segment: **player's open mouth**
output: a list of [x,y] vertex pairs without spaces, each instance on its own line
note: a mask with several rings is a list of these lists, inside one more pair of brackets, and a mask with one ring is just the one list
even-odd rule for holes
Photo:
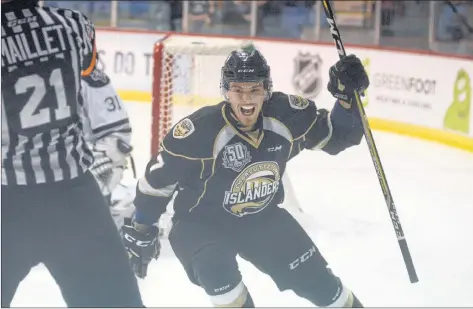
[[254,106],[241,106],[240,108],[240,112],[245,116],[249,116],[253,115],[254,111],[255,113],[256,107]]

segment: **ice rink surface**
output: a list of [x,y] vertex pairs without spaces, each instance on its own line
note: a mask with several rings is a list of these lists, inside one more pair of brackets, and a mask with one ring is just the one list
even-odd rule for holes
[[[473,307],[473,154],[438,144],[382,132],[374,131],[374,136],[420,281],[414,285],[410,283],[369,153],[365,141],[359,146],[332,157],[322,152],[306,151],[289,163],[288,171],[297,199],[306,213],[303,219],[305,226],[334,271],[357,295],[366,306],[392,307],[397,306],[418,306]],[[151,264],[147,279],[139,281],[145,305],[149,307],[172,306],[187,306],[208,307],[210,303],[202,291],[188,282],[186,275],[168,245],[164,242],[162,257]],[[21,284],[11,306],[64,306],[59,289],[45,268],[41,265],[32,270]],[[250,264],[239,260],[243,277],[258,307],[312,306],[309,302],[299,298],[291,292],[280,292],[267,276],[260,273]],[[127,103],[134,132],[134,156],[137,162],[138,174],[142,172],[149,154],[150,104]],[[177,119],[184,116],[191,110],[178,106],[175,113]]]

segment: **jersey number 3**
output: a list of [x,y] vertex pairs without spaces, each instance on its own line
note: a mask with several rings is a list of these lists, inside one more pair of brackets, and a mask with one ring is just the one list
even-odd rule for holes
[[[38,110],[40,104],[47,93],[47,87],[44,79],[37,74],[33,74],[19,78],[15,85],[15,90],[16,94],[26,94],[30,88],[34,89],[28,100],[20,112],[19,116],[22,130],[50,123],[51,121],[51,107],[45,107]],[[65,119],[71,116],[71,111],[67,103],[64,84],[62,76],[61,69],[55,68],[49,76],[48,85],[53,87],[55,92],[57,103],[57,108],[54,109],[54,120],[60,120]]]

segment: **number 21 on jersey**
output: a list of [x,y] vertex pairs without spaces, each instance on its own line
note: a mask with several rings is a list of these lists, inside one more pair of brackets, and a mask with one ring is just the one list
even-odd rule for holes
[[[15,84],[15,90],[16,94],[26,94],[30,88],[34,89],[28,100],[20,112],[20,118],[21,128],[24,129],[40,126],[51,122],[51,107],[38,108],[47,93],[46,81],[42,77],[37,74],[27,75],[29,76],[20,77]],[[61,69],[57,68],[50,73],[48,80],[48,86],[52,86],[54,90],[57,102],[57,108],[54,109],[54,120],[61,120],[70,117],[71,113],[70,108],[67,104],[67,100],[62,76]]]

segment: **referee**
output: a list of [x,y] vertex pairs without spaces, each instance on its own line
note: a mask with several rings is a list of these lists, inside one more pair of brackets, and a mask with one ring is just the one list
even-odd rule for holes
[[97,58],[94,27],[87,18],[77,11],[47,7],[39,7],[36,0],[2,0],[1,15],[2,65],[1,146],[2,150],[1,239],[1,307],[9,307],[19,283],[26,277],[32,267],[43,262],[59,286],[68,307],[142,307],[140,292],[120,238],[95,179],[88,171],[93,159],[84,139],[80,117],[82,102],[80,83],[82,76],[88,76],[94,71]]

